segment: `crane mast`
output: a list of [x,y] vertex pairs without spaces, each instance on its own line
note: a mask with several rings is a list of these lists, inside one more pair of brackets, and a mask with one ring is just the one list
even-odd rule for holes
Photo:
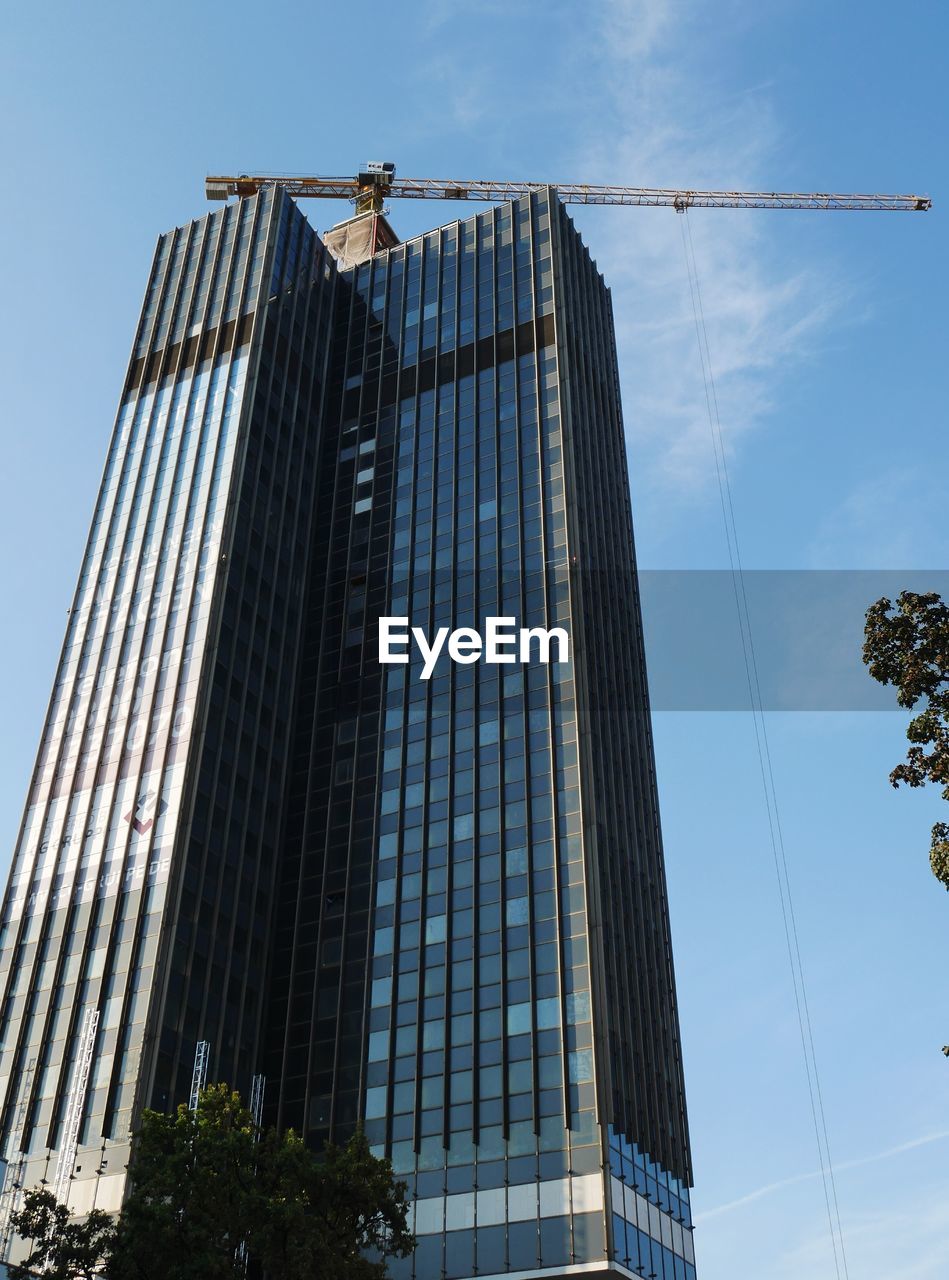
[[551,184],[542,182],[411,178],[397,177],[393,162],[370,162],[354,177],[297,176],[273,174],[206,177],[206,193],[208,200],[225,200],[232,196],[247,197],[268,186],[280,187],[295,198],[326,198],[351,200],[358,213],[381,212],[386,198],[412,199],[473,200],[493,203],[515,200],[531,192],[553,187],[562,203],[673,208],[682,213],[689,208],[794,209],[807,210],[926,211],[931,207],[931,198],[917,194],[725,191],[590,184]]

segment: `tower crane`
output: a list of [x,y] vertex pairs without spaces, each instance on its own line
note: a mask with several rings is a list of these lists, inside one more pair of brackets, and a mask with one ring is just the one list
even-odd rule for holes
[[667,206],[684,213],[689,207],[722,208],[896,211],[925,211],[931,208],[931,198],[914,194],[718,191],[591,184],[550,184],[541,182],[412,178],[397,177],[394,162],[370,162],[353,177],[298,176],[273,174],[206,177],[206,193],[208,200],[225,200],[231,196],[250,196],[267,186],[282,187],[291,197],[347,199],[354,203],[356,213],[380,213],[387,198],[465,200],[496,202],[513,200],[551,185],[563,203],[596,205]]

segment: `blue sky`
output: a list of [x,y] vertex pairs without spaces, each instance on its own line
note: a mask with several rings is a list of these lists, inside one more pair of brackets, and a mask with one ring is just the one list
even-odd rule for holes
[[[4,478],[0,564],[7,623],[0,633],[4,715],[0,730],[0,837],[12,847],[155,235],[202,212],[206,171],[352,172],[366,158],[394,159],[404,174],[776,189],[928,191],[937,203],[929,215],[692,212],[694,239],[744,562],[752,568],[947,569],[946,507],[945,55],[949,21],[933,3],[695,0],[413,2],[395,5],[167,3],[159,9],[133,4],[21,6],[7,17],[0,67],[6,186],[2,208],[5,298],[0,337]],[[943,804],[933,795],[891,791],[885,777],[904,749],[901,713],[772,714],[768,724],[849,1264],[853,1280],[938,1280],[949,1259],[949,1097],[946,896],[927,870],[928,829]],[[656,733],[696,1174],[697,1249],[701,1280],[832,1280],[831,1254],[752,726],[747,713],[658,713]],[[649,568],[723,568],[727,556],[678,218],[668,210],[579,209],[575,218],[615,293],[640,563]],[[473,208],[405,202],[392,216],[403,237]],[[312,206],[318,227],[345,217],[346,206]]]

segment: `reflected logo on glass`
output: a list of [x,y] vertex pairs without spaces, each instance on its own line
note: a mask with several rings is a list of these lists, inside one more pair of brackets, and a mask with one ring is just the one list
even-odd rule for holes
[[515,617],[488,616],[485,620],[485,636],[473,628],[463,627],[453,630],[440,626],[430,642],[422,627],[409,627],[408,617],[384,616],[379,619],[379,660],[381,664],[408,664],[409,648],[413,640],[423,660],[421,678],[426,681],[430,678],[443,651],[456,663],[467,665],[482,661],[488,664],[564,663],[569,661],[569,636],[564,628],[517,628]]
[[145,835],[152,827],[157,817],[161,815],[167,808],[167,802],[159,800],[157,793],[153,790],[147,790],[137,797],[134,807],[124,815],[124,821],[130,824],[139,835]]

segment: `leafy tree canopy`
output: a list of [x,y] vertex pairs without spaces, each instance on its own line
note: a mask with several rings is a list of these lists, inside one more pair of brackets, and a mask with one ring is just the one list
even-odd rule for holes
[[182,1104],[173,1116],[147,1110],[137,1134],[128,1195],[117,1222],[99,1212],[78,1223],[47,1190],[28,1191],[12,1225],[19,1235],[33,1242],[29,1259],[10,1271],[11,1280],[24,1280],[41,1272],[55,1280],[242,1280],[260,1272],[269,1280],[384,1280],[387,1257],[408,1255],[416,1244],[408,1229],[405,1184],[394,1182],[390,1162],[373,1156],[365,1136],[358,1131],[344,1147],[328,1146],[317,1156],[291,1131],[259,1133],[239,1095],[220,1083],[204,1090],[194,1113]]
[[213,1085],[204,1091],[194,1112],[182,1103],[173,1115],[146,1110],[135,1144],[128,1197],[123,1208],[108,1273],[110,1280],[243,1280],[244,1262],[238,1255],[241,1243],[266,1207],[256,1189],[255,1170],[257,1150],[255,1126],[250,1112],[226,1085]]
[[98,1280],[106,1275],[105,1266],[110,1255],[115,1236],[115,1223],[109,1215],[100,1211],[93,1211],[82,1221],[72,1221],[67,1207],[58,1202],[52,1192],[43,1187],[26,1192],[22,1208],[12,1218],[13,1229],[24,1238],[32,1242],[32,1251],[21,1264],[8,1264],[8,1280],[30,1280],[41,1271],[51,1280]]
[[[902,592],[894,605],[885,596],[867,610],[863,659],[871,675],[882,684],[895,686],[899,705],[913,710],[922,702],[922,709],[910,722],[906,735],[911,744],[906,759],[891,772],[890,781],[895,788],[904,783],[917,788],[931,781],[942,786],[942,797],[949,801],[949,608],[937,593]],[[949,891],[949,824],[940,822],[933,826],[930,862],[934,874]]]

